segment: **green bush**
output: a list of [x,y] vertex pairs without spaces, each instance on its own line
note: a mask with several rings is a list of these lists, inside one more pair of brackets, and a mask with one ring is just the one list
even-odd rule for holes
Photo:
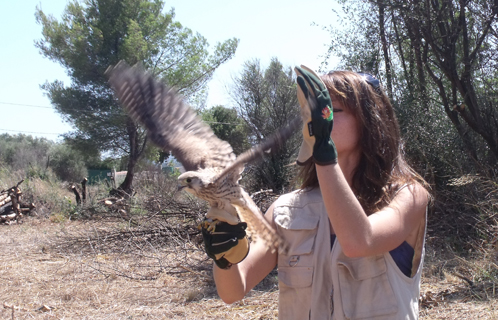
[[86,165],[79,152],[64,144],[59,144],[53,146],[50,151],[50,160],[49,165],[57,176],[60,179],[64,181],[80,181],[87,176],[87,172]]

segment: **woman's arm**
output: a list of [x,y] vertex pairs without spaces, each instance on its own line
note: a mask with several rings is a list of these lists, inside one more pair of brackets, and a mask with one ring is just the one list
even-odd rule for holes
[[414,184],[402,189],[395,197],[390,205],[375,213],[367,216],[347,182],[345,177],[338,164],[323,166],[316,166],[320,187],[327,212],[334,230],[346,256],[356,257],[373,255],[389,251],[397,247],[405,240],[413,246],[417,235],[418,228],[425,215],[428,198],[427,191],[419,184]]
[[[256,240],[251,243],[249,252],[247,257],[239,263],[234,265],[229,270],[220,269],[214,264],[213,272],[218,294],[225,303],[233,303],[242,299],[247,293],[270,273],[276,265],[277,261],[277,252],[271,252],[263,241]],[[265,214],[265,219],[275,228],[273,220],[273,204]]]

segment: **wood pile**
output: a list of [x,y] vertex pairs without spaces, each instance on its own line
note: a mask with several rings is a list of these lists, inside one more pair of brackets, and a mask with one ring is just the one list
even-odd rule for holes
[[21,180],[17,185],[8,189],[0,191],[0,223],[9,224],[14,222],[19,222],[23,215],[29,214],[36,206],[32,203],[27,203],[22,201],[22,194],[21,190],[18,186],[25,180]]
[[105,205],[111,212],[118,212],[121,217],[126,219],[129,218],[128,211],[129,213],[130,206],[128,202],[125,198],[112,197],[108,197],[100,200],[98,202]]
[[[120,217],[127,219],[129,218],[129,213],[130,206],[126,198],[119,196],[112,196],[107,198],[101,199],[96,202],[103,205],[107,208],[108,212],[118,213]],[[86,185],[89,179],[84,178],[81,183],[81,188],[76,184],[72,184],[68,186],[69,190],[74,193],[76,202],[78,206],[84,205],[87,199],[87,190]],[[118,191],[118,189],[112,189]],[[113,179],[110,180],[113,181]]]

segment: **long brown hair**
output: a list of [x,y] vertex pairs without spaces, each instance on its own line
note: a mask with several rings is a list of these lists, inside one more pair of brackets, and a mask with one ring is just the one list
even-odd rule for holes
[[[359,163],[353,174],[352,188],[365,211],[370,214],[389,204],[397,191],[404,185],[418,182],[427,187],[426,181],[407,164],[404,155],[399,126],[392,106],[387,96],[383,91],[379,84],[365,81],[365,76],[349,71],[333,71],[321,77],[331,96],[339,101],[349,110],[353,113],[358,122],[360,129],[360,142],[361,154]],[[301,189],[319,187],[314,162],[309,162],[299,171],[299,178],[302,182]]]

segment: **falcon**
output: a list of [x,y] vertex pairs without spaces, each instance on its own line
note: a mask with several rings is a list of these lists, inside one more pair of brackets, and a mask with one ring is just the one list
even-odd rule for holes
[[137,66],[131,67],[122,61],[108,68],[106,75],[118,99],[131,118],[140,123],[146,128],[150,140],[164,151],[170,151],[177,160],[182,164],[186,171],[178,177],[178,187],[208,202],[209,209],[206,215],[207,221],[214,221],[207,227],[213,229],[217,221],[224,221],[233,225],[242,221],[248,223],[248,230],[251,235],[264,241],[271,250],[279,249],[284,252],[288,249],[286,243],[269,224],[255,203],[239,183],[245,164],[261,159],[266,151],[278,149],[301,125],[301,116],[297,117],[265,141],[236,157],[229,143],[218,138],[207,124],[198,117],[193,109],[184,102],[182,97],[172,88],[165,85]]

